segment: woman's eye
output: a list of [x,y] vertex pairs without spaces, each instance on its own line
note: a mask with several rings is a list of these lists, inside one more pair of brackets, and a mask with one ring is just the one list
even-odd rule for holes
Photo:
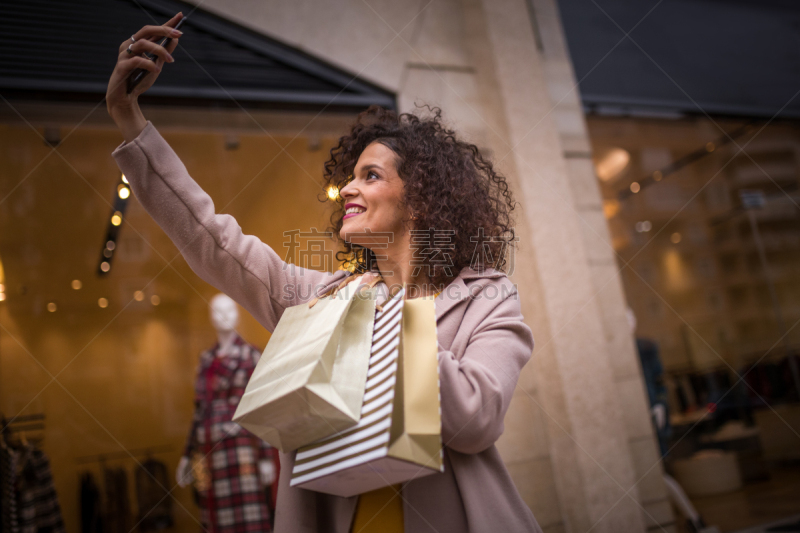
[[367,175],[367,179],[375,178],[376,179],[380,177],[376,174],[377,173],[372,172],[369,172]]

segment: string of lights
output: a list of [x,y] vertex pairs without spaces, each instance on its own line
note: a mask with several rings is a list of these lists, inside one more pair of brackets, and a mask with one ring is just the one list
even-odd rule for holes
[[97,271],[99,276],[105,276],[110,272],[114,255],[117,248],[117,243],[124,218],[124,216],[131,193],[129,184],[124,174],[121,174],[119,183],[117,184],[116,191],[111,214],[108,223],[99,265]]

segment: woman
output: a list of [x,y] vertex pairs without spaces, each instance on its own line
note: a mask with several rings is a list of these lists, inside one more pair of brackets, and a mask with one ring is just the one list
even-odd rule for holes
[[[541,531],[532,514],[518,494],[494,444],[503,431],[503,421],[521,369],[529,358],[534,344],[530,330],[523,321],[516,290],[503,272],[505,246],[514,239],[509,215],[515,206],[505,180],[483,159],[475,146],[462,142],[441,124],[439,113],[426,120],[373,108],[362,114],[349,133],[341,138],[324,169],[327,183],[339,187],[340,198],[332,220],[345,249],[339,259],[347,259],[367,277],[380,273],[390,289],[408,284],[410,297],[436,296],[436,306],[445,472],[352,498],[340,498],[288,486],[294,453],[283,453],[276,518],[276,531],[325,532],[373,531],[504,532]],[[347,269],[328,274],[286,265],[272,249],[253,236],[244,235],[232,216],[215,214],[212,200],[191,178],[179,158],[140,111],[136,98],[152,84],[178,42],[170,28],[181,19],[179,14],[163,26],[146,26],[120,46],[118,62],[109,82],[107,108],[126,140],[113,154],[142,205],[173,240],[195,273],[239,302],[267,329],[272,332],[286,307],[301,304],[335,286],[352,273]],[[130,96],[125,93],[124,80],[135,67],[152,71]],[[165,51],[148,40],[170,35],[175,38]],[[155,65],[137,56],[151,51],[160,57]]]

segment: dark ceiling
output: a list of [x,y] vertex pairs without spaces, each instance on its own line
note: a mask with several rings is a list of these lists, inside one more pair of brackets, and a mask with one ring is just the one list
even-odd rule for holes
[[692,0],[558,0],[564,27],[584,106],[591,112],[614,114],[661,113],[776,118],[800,119],[800,2],[772,0],[748,1]]
[[312,110],[358,110],[374,104],[395,108],[395,95],[305,53],[183,2],[172,0],[82,0],[67,2],[55,0],[26,0],[22,2],[0,2],[0,94],[12,99],[101,101],[116,60],[119,44],[144,25],[163,23],[180,10],[189,15],[173,64],[166,65],[157,83],[143,96],[143,102],[211,106],[249,106]]

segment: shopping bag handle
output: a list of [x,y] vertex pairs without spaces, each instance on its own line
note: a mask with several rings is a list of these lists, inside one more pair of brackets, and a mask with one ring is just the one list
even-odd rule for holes
[[[367,289],[370,289],[383,280],[382,276],[379,274],[372,280],[365,285]],[[359,289],[359,291],[364,290],[362,285]]]
[[[385,306],[388,301],[393,299],[396,295],[397,293],[392,294],[391,289],[390,289],[389,293],[388,298],[383,304],[383,305],[379,304],[375,306],[378,311],[383,311],[383,306],[384,304]],[[404,290],[403,299],[404,300],[408,299],[407,298],[406,284],[404,281],[402,285],[402,290]]]
[[[317,297],[310,301],[308,305],[309,309],[314,307],[318,301],[322,298],[330,296],[332,297],[336,295],[340,290],[355,279],[362,277],[360,276],[351,275],[346,277],[338,286],[327,292]],[[371,288],[378,283],[383,280],[382,276],[378,275],[373,280],[366,284],[367,288]]]

